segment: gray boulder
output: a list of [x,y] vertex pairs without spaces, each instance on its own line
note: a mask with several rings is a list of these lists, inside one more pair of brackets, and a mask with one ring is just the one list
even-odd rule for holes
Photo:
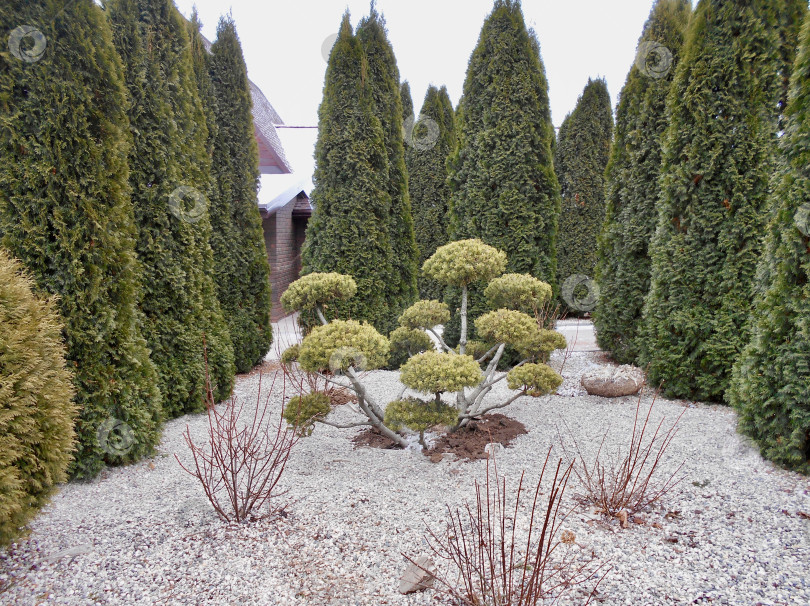
[[619,397],[637,394],[641,389],[645,381],[644,372],[635,366],[627,365],[603,367],[586,373],[581,377],[581,384],[589,394],[605,397]]

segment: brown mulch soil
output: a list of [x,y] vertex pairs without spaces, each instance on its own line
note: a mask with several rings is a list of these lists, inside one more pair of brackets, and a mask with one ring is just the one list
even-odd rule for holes
[[372,428],[365,429],[352,438],[352,442],[356,448],[365,447],[385,449],[400,449],[401,447],[389,438],[381,434],[377,429],[372,427]]
[[[491,442],[500,443],[504,446],[508,446],[517,436],[528,433],[525,426],[520,422],[499,413],[488,415],[476,421],[472,421],[465,427],[451,434],[444,434],[438,439],[433,447],[424,453],[434,462],[442,460],[443,454],[452,453],[459,459],[472,460],[483,459],[487,457],[484,448]],[[398,447],[394,442],[379,433],[376,429],[371,428],[362,431],[351,440],[356,447],[367,447],[389,449]]]

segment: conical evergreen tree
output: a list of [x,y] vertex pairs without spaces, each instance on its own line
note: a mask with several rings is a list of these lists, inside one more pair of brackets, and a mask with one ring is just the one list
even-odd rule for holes
[[[636,363],[639,351],[637,342],[644,302],[650,283],[650,262],[648,250],[657,222],[656,204],[662,152],[662,137],[667,127],[666,98],[680,58],[683,39],[692,9],[690,0],[658,0],[653,7],[639,41],[636,64],[632,66],[620,95],[617,109],[614,142],[606,174],[606,217],[600,238],[596,279],[601,292],[593,316],[599,346],[620,363]],[[655,60],[656,70],[648,69],[647,62]]]
[[264,358],[272,342],[272,331],[270,318],[271,296],[269,277],[270,271],[257,201],[257,185],[259,173],[259,160],[251,110],[252,102],[246,68],[239,40],[232,17],[223,17],[218,25],[216,42],[211,47],[210,73],[216,100],[215,107],[217,130],[214,138],[213,169],[215,188],[210,209],[213,232],[211,242],[214,253],[214,272],[220,301],[233,343],[236,367],[239,372],[247,372]]
[[393,49],[387,37],[384,18],[378,13],[372,0],[369,16],[361,20],[355,34],[363,48],[367,61],[367,78],[374,104],[375,114],[382,125],[388,162],[388,190],[390,198],[389,236],[390,240],[392,274],[387,296],[389,311],[392,315],[391,330],[395,327],[396,318],[417,299],[417,263],[418,253],[414,233],[410,196],[408,190],[408,174],[406,169],[402,119],[403,111],[400,95],[400,77]]
[[348,13],[343,18],[338,38],[331,52],[326,73],[323,99],[319,109],[319,126],[315,154],[316,164],[312,197],[314,211],[307,228],[305,245],[302,253],[303,273],[320,272],[337,272],[354,276],[359,293],[347,302],[336,304],[327,311],[330,316],[368,321],[387,335],[396,319],[388,305],[388,297],[393,279],[389,233],[391,210],[387,156],[383,127],[375,112],[367,60],[361,44],[353,34]]
[[[450,190],[447,181],[447,159],[455,147],[455,120],[454,111],[445,86],[439,89],[431,85],[428,90],[417,122],[411,135],[418,148],[412,146],[408,152],[409,185],[411,196],[416,238],[420,254],[419,267],[441,246],[448,243],[448,209]],[[443,299],[445,286],[420,275],[419,283],[420,297],[424,299]]]
[[[400,94],[403,110],[402,117],[403,115],[403,122],[407,122],[409,118],[414,119],[414,107],[409,83],[406,79],[402,84],[400,88]],[[406,146],[406,165],[407,163],[407,148]]]
[[[556,286],[557,265],[556,256],[558,222],[560,210],[559,187],[552,160],[554,133],[550,117],[547,84],[537,38],[526,28],[519,0],[496,0],[492,11],[485,21],[476,47],[470,59],[456,120],[459,143],[450,160],[451,204],[451,239],[477,238],[506,252],[509,272],[529,273]],[[473,317],[485,309],[483,297],[472,288],[470,294],[470,313]],[[458,338],[458,315],[446,329],[451,342]]]
[[[137,307],[140,273],[135,254],[135,226],[129,197],[127,158],[130,146],[122,65],[113,45],[110,29],[100,8],[90,0],[78,0],[69,4],[27,0],[11,0],[0,5],[0,31],[11,32],[10,51],[0,54],[0,243],[21,259],[42,290],[59,296],[69,368],[73,371],[79,417],[76,427],[78,442],[71,474],[87,478],[98,472],[105,463],[129,462],[151,452],[160,437],[161,406],[155,371],[139,327]],[[36,24],[37,30],[21,41],[19,24]],[[118,440],[108,440],[113,426],[123,431]]]
[[206,147],[208,136],[206,118],[197,90],[189,36],[182,16],[170,0],[110,0],[107,10],[113,29],[113,38],[126,68],[126,82],[132,102],[129,111],[134,143],[129,158],[133,205],[139,231],[136,249],[144,269],[144,294],[140,305],[145,315],[144,331],[156,365],[167,415],[175,416],[204,407],[206,371],[204,343],[215,397],[221,399],[230,393],[234,369],[232,344],[216,295],[213,279],[213,257],[209,241],[211,233],[206,194],[210,187],[210,158]]
[[790,102],[788,106],[786,131],[780,142],[784,163],[775,177],[771,200],[774,213],[769,225],[764,253],[760,262],[757,277],[760,288],[753,317],[752,338],[735,365],[730,389],[726,393],[728,402],[739,411],[739,429],[758,443],[764,456],[786,466],[810,474],[810,280],[810,204],[807,199],[810,188],[810,17],[806,17],[802,32],[799,52],[793,72]]
[[[768,179],[772,171],[782,89],[779,73],[784,67],[779,53],[779,20],[770,19],[774,4],[765,0],[725,2],[701,0],[690,22],[683,53],[668,100],[670,123],[665,139],[658,226],[651,245],[652,267],[651,288],[645,304],[642,363],[648,364],[652,383],[665,382],[664,391],[668,396],[719,401],[727,388],[733,363],[749,339],[747,320],[753,297],[754,276],[765,226]],[[782,10],[787,10],[788,2],[781,2]]]
[[[561,190],[561,209],[557,253],[558,265],[557,269],[558,283],[562,288],[566,286],[566,280],[574,276],[587,276],[590,280],[594,276],[597,259],[597,240],[605,217],[604,176],[610,153],[613,125],[612,108],[606,82],[602,79],[589,80],[572,113],[567,116],[561,126],[554,155],[554,164]],[[577,308],[574,300],[590,296],[566,287],[571,293],[562,292],[563,302],[574,313],[591,310]]]

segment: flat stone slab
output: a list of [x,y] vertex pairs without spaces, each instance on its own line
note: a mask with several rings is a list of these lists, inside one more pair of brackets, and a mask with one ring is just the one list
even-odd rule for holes
[[424,590],[432,587],[435,577],[431,571],[435,571],[435,563],[428,557],[423,555],[417,558],[415,562],[411,562],[404,573],[399,586],[399,592],[402,594],[408,594]]

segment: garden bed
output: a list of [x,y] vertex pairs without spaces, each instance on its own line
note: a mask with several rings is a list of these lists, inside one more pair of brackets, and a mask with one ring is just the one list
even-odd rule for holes
[[[168,422],[157,457],[131,466],[107,470],[93,482],[67,484],[33,523],[31,537],[0,553],[0,602],[12,604],[301,604],[328,605],[435,604],[433,591],[401,596],[397,585],[407,563],[403,553],[413,557],[430,553],[423,539],[426,527],[441,531],[447,504],[454,508],[473,498],[473,482],[485,478],[487,461],[446,457],[435,463],[417,451],[356,448],[351,439],[361,431],[319,427],[295,447],[284,478],[289,505],[284,516],[240,526],[226,525],[217,520],[195,479],[183,473],[173,455],[191,461],[182,437],[187,423],[195,440],[205,439],[207,418],[200,414]],[[654,509],[634,517],[629,528],[575,505],[577,485],[573,477],[563,502],[574,509],[564,526],[577,540],[560,548],[577,550],[611,566],[598,588],[600,604],[809,604],[810,520],[810,479],[772,467],[735,433],[736,414],[726,407],[658,399],[650,421],[673,420],[687,407],[662,469],[670,472],[683,462],[682,481]],[[585,395],[577,387],[582,371],[605,362],[597,353],[571,353],[562,372],[566,380],[556,397],[522,398],[503,412],[529,430],[496,455],[499,473],[511,483],[525,470],[528,483],[535,483],[548,446],[555,446],[552,456],[561,455],[560,435],[574,434],[586,457],[594,455],[604,432],[610,429],[607,447],[618,446],[633,428],[635,398],[607,399]],[[373,395],[383,401],[397,394],[397,373],[376,371],[366,377]],[[240,378],[236,394],[254,403],[258,375]],[[282,400],[278,388],[269,401],[277,412]],[[582,596],[575,594],[565,603],[582,604]],[[561,354],[555,354],[551,364],[559,369]],[[653,394],[645,392],[642,404],[648,404]]]

